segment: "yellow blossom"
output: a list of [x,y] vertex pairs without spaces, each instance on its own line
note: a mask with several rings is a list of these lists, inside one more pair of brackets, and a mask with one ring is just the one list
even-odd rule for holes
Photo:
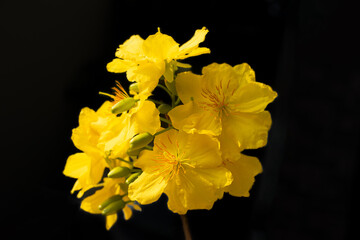
[[77,148],[83,152],[74,154],[69,157],[63,171],[64,175],[77,179],[71,192],[78,190],[81,190],[78,195],[80,198],[84,192],[95,185],[101,180],[104,170],[107,165],[104,159],[104,148],[100,144],[103,131],[106,129],[109,123],[117,117],[110,112],[111,102],[106,101],[96,112],[88,108],[83,108],[80,113],[79,120],[79,126],[72,131],[72,141]]
[[114,102],[122,100],[115,94],[113,102],[106,101],[96,112],[88,108],[82,109],[79,118],[79,127],[73,130],[72,139],[76,147],[84,152],[74,154],[69,157],[65,166],[64,175],[77,179],[71,192],[79,190],[78,197],[81,197],[85,191],[95,186],[101,179],[106,167],[111,169],[118,166],[127,166],[124,162],[117,160],[117,158],[128,159],[127,151],[130,145],[130,141],[137,133],[148,132],[154,135],[160,127],[160,123],[159,112],[153,102],[141,100],[127,113],[123,113],[118,117],[110,112]]
[[199,43],[203,42],[208,31],[204,26],[202,29],[196,30],[194,36],[187,42],[181,46],[170,36],[162,33],[158,30],[156,34],[150,36],[144,40],[138,35],[133,35],[121,45],[119,47],[116,52],[116,58],[112,62],[108,63],[107,68],[108,71],[118,73],[127,72],[127,77],[130,81],[139,83],[138,88],[140,93],[138,94],[148,97],[156,86],[160,77],[164,75],[167,81],[172,81],[174,69],[178,66],[182,66],[183,64],[176,61],[210,52],[209,48],[199,47]]
[[[125,178],[104,178],[104,182],[101,185],[104,187],[102,189],[98,190],[92,195],[83,199],[81,205],[81,209],[90,213],[97,214],[101,214],[102,212],[99,207],[103,202],[110,198],[114,196],[124,196],[120,198],[126,203],[126,204],[122,210],[125,219],[128,220],[132,215],[132,209],[136,210],[141,211],[141,209],[139,205],[131,201],[126,195],[126,191],[121,188],[121,184],[125,183]],[[106,228],[109,230],[117,220],[117,215],[118,214],[114,213],[106,216]]]
[[168,208],[175,213],[184,214],[191,209],[211,209],[215,201],[222,197],[224,187],[228,186],[232,181],[231,172],[222,166],[222,161],[219,149],[219,142],[210,136],[198,134],[188,134],[182,131],[170,130],[155,137],[153,151],[144,150],[140,155],[133,165],[140,168],[144,171],[133,183],[129,185],[129,198],[137,201],[142,204],[149,204],[158,200],[163,192],[168,196]]
[[268,104],[276,98],[277,94],[269,86],[255,81],[255,74],[248,64],[244,63],[233,67],[227,64],[220,64],[214,63],[202,69],[203,75],[197,75],[190,72],[180,73],[176,79],[176,86],[179,97],[184,104],[175,108],[168,113],[175,128],[183,130],[189,133],[197,132],[203,134],[208,134],[216,136],[222,135],[221,140],[221,144],[238,146],[242,149],[252,149],[261,147],[266,145],[268,131],[271,125],[271,120],[270,113],[264,110]]

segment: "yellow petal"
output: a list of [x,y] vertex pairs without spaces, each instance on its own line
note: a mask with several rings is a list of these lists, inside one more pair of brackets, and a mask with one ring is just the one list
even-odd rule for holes
[[138,35],[133,35],[121,45],[119,47],[117,50],[115,55],[119,58],[134,61],[138,60],[144,57],[143,50],[142,52],[142,47],[144,40]]
[[218,167],[222,163],[220,151],[220,145],[217,139],[211,137],[205,134],[188,134],[179,130],[177,139],[178,149],[178,153],[183,156],[181,157],[185,160],[180,161],[185,164],[188,163],[193,167],[198,168],[207,168]]
[[77,153],[72,155],[67,159],[67,160],[63,173],[65,175],[69,177],[75,178],[79,178],[80,177],[87,172],[90,164],[90,158],[84,153]]
[[136,129],[135,132],[147,132],[153,135],[160,128],[161,124],[160,120],[159,111],[156,107],[154,103],[149,101],[142,101],[142,104],[139,109],[136,109],[136,113],[135,113],[131,116],[131,120],[134,128]]
[[117,214],[114,214],[106,216],[106,229],[109,230],[110,230],[111,227],[116,223],[117,219]]
[[101,189],[96,191],[93,195],[89,196],[82,200],[82,202],[80,208],[90,213],[96,214],[100,214],[102,210],[99,210],[99,205],[109,198],[115,195],[115,194],[119,194],[119,183],[123,183],[125,180],[124,178],[120,178],[116,179],[105,178],[104,181],[104,187]]
[[165,34],[162,34],[159,30],[156,34],[152,35],[151,35],[144,41],[143,46],[143,51],[146,56],[153,59],[163,59],[161,60],[170,59],[174,59],[176,56],[179,50],[179,44],[175,42],[173,38]]
[[223,125],[223,130],[222,132],[223,138],[226,142],[221,142],[221,144],[227,144],[227,140],[228,141],[232,141],[236,143],[240,147],[243,149],[254,149],[262,147],[267,144],[267,140],[268,132],[270,128],[271,124],[271,117],[268,111],[257,113],[240,113],[229,117],[224,120]]
[[107,67],[107,71],[117,73],[121,73],[125,72],[133,66],[135,66],[136,63],[133,62],[128,60],[118,59],[120,58],[116,58],[111,61],[111,62],[107,64],[106,69]]
[[129,81],[138,82],[139,94],[147,94],[147,96],[149,96],[153,90],[154,90],[158,83],[159,79],[163,74],[165,70],[165,62],[163,61],[158,61],[154,62],[151,62],[142,64],[136,67],[134,67],[130,68],[127,72],[127,77]]
[[239,84],[242,85],[250,82],[254,82],[255,80],[255,73],[253,69],[246,63],[244,63],[234,66],[234,71],[240,76],[239,80]]
[[201,99],[201,90],[202,92],[201,86],[203,80],[201,75],[194,74],[191,72],[185,72],[177,75],[176,82],[176,88],[178,95],[183,103],[185,104],[189,102],[193,99],[193,100],[197,101]]
[[203,77],[204,78],[203,83],[203,89],[210,90],[210,92],[214,93],[218,95],[221,91],[226,95],[224,96],[229,96],[234,93],[235,90],[239,88],[239,80],[242,76],[239,76],[231,65],[225,63],[221,64],[216,63],[212,63],[202,69]]
[[218,168],[200,169],[196,169],[186,168],[185,174],[179,174],[176,178],[169,182],[168,186],[166,187],[165,192],[168,197],[168,208],[175,213],[184,214],[189,210],[196,209],[211,209],[214,203],[219,198],[218,189],[224,187],[231,183],[232,179],[231,174],[228,170],[222,167],[216,167]]
[[225,161],[225,166],[230,170],[232,174],[234,179],[231,185],[226,188],[226,191],[230,193],[231,195],[239,197],[249,197],[249,191],[252,187],[255,180],[255,176],[262,172],[262,168],[261,164],[257,158],[255,157],[248,156],[241,154],[240,158],[232,161]]
[[221,123],[221,119],[211,111],[205,111],[197,106],[194,102],[189,102],[184,105],[180,105],[171,110],[168,114],[175,128],[180,129],[188,133],[195,133],[215,135],[216,136],[220,134],[222,129]]
[[208,30],[204,27],[201,29],[196,30],[194,36],[187,42],[182,45],[179,49],[179,54],[177,58],[179,59],[183,59],[188,57],[195,56],[207,53],[210,53],[210,50],[207,48],[198,48],[199,44],[205,40],[205,37],[208,32]]
[[154,171],[150,172],[149,172],[144,171],[133,183],[129,184],[128,195],[131,200],[139,202],[141,204],[149,204],[154,202],[158,200],[163,192],[166,186],[166,181],[164,181],[162,177]]
[[126,206],[125,206],[122,211],[123,211],[124,217],[125,221],[126,220],[130,219],[132,215],[132,211],[130,207]]
[[272,90],[270,86],[261,83],[255,82],[251,82],[238,89],[230,99],[229,104],[233,109],[232,111],[239,112],[252,112],[254,113],[263,111],[269,103],[270,103],[277,97],[277,93]]

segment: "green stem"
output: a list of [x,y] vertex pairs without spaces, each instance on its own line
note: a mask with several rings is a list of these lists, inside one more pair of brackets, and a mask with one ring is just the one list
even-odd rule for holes
[[158,105],[164,104],[164,102],[152,99],[147,99],[150,101],[156,104],[160,104]]
[[172,125],[171,127],[169,127],[160,131],[155,133],[154,136],[160,135],[161,134],[169,130],[173,129]]
[[171,126],[172,125],[171,121],[165,118],[161,117],[160,116],[160,120],[170,125]]
[[121,158],[116,158],[116,159],[127,163],[132,165],[132,162],[126,160]]
[[147,146],[144,147],[145,149],[150,150],[152,151],[153,149],[153,147],[147,145]]
[[173,95],[168,88],[160,84],[156,85],[161,88],[168,93],[168,95],[172,98]]
[[180,97],[178,97],[175,103],[175,107],[176,106],[179,104],[181,100],[180,101]]

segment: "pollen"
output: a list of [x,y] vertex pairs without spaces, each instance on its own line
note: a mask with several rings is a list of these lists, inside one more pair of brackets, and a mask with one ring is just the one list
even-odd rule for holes
[[119,81],[116,81],[116,86],[112,88],[113,92],[113,94],[106,93],[102,92],[99,93],[102,95],[104,95],[109,97],[113,99],[113,103],[114,105],[124,99],[129,98],[129,96],[126,91],[122,86]]
[[230,109],[227,102],[228,96],[226,95],[232,96],[235,92],[233,90],[229,95],[227,90],[228,90],[230,82],[230,79],[225,85],[224,87],[223,85],[223,81],[222,81],[211,90],[207,87],[203,87],[201,93],[202,98],[203,96],[203,101],[200,101],[199,104],[200,108],[204,109],[204,110],[213,112],[216,117],[220,117],[220,119],[223,115],[228,116],[230,113]]
[[[164,143],[160,142],[159,144],[155,144],[155,148],[156,147],[160,150],[158,154],[156,154],[156,158],[152,159],[154,161],[158,163],[157,165],[153,166],[153,168],[152,172],[157,175],[162,177],[162,181],[168,182],[172,179],[181,172],[186,173],[186,171],[183,165],[185,164],[188,165],[187,163],[184,163],[184,161],[189,160],[184,158],[184,153],[180,153],[178,147],[177,149],[175,154],[174,154],[169,151]],[[176,140],[175,146],[179,147],[178,146],[178,144]],[[170,138],[168,142],[171,142]]]

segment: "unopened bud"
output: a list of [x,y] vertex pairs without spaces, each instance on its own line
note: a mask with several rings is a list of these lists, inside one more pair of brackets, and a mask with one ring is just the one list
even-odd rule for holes
[[119,166],[114,168],[109,172],[107,176],[110,178],[119,178],[127,176],[129,173],[130,175],[131,170],[129,168],[125,167],[123,167]]
[[132,98],[126,98],[118,102],[111,108],[111,112],[114,114],[119,114],[130,109],[135,106],[134,105],[138,101]]
[[129,87],[129,92],[134,95],[133,93],[139,93],[139,83],[132,83]]
[[127,154],[130,156],[138,156],[143,149],[141,148],[133,150],[132,149],[128,149]]
[[114,195],[103,202],[98,206],[99,210],[103,210],[104,209],[112,203],[117,201],[122,200],[122,196],[118,195]]
[[167,104],[163,104],[159,105],[158,109],[161,114],[166,114],[171,110],[171,106]]
[[114,214],[121,210],[125,207],[125,202],[122,200],[117,200],[119,201],[115,201],[111,203],[106,207],[103,209],[102,214],[105,215],[109,215]]
[[146,132],[145,133],[141,133],[137,135],[130,140],[130,151],[134,151],[133,150],[142,148],[146,146],[152,141],[154,137],[150,133]]
[[142,172],[137,172],[132,174],[126,179],[126,183],[128,184],[131,184],[133,182],[140,176]]

